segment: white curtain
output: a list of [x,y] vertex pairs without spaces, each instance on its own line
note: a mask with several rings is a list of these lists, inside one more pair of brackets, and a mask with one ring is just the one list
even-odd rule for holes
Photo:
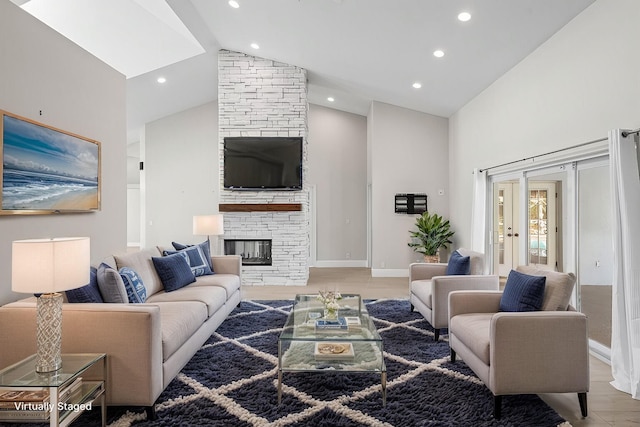
[[[472,213],[471,234],[471,249],[478,252],[485,253],[488,247],[486,239],[487,237],[487,225],[486,221],[487,209],[487,171],[481,171],[476,168],[473,173],[474,180],[473,187]],[[490,257],[485,256],[485,260],[488,261]]]
[[609,148],[610,152],[613,217],[614,268],[612,294],[612,334],[611,353],[612,373],[614,380],[611,384],[619,390],[631,394],[634,399],[640,399],[640,215],[640,176],[637,149],[638,133],[624,137],[621,130],[609,131]]

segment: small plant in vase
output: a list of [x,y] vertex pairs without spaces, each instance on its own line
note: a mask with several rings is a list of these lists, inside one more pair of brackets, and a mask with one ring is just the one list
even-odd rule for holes
[[331,291],[320,291],[316,298],[324,304],[324,317],[328,319],[337,319],[338,311],[340,307],[337,301],[343,298],[340,293]]
[[439,250],[442,248],[446,249],[448,244],[452,244],[451,237],[455,234],[451,230],[450,223],[441,216],[434,213],[424,212],[421,216],[416,219],[416,224],[417,231],[409,231],[413,241],[407,244],[412,247],[414,251],[423,254],[426,262],[439,262]]

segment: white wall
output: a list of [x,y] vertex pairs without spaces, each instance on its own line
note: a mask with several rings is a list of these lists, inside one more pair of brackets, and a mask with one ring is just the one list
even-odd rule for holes
[[183,243],[197,243],[205,240],[206,236],[193,236],[192,231],[192,219],[194,215],[204,215],[218,212],[219,188],[218,161],[218,111],[217,102],[211,102],[147,124],[144,131],[143,145],[144,177],[141,181],[141,187],[144,221],[144,247],[161,246],[169,246],[173,240]]
[[308,183],[315,188],[315,202],[312,207],[316,215],[317,266],[366,266],[367,254],[367,202],[366,198],[367,182],[366,158],[367,152],[367,124],[366,117],[310,104],[309,109]]
[[[372,189],[371,211],[372,219],[372,275],[377,276],[399,276],[406,275],[409,263],[421,260],[421,255],[415,253],[406,245],[410,240],[409,231],[414,229],[416,215],[398,214],[394,213],[394,198],[396,193],[426,193],[428,197],[428,211],[449,218],[448,151],[448,123],[447,119],[374,101],[368,114],[369,128],[368,141],[370,161],[370,182]],[[439,195],[439,190],[443,190],[443,195]]]
[[640,48],[640,2],[633,0],[598,0],[534,52],[450,118],[450,154],[451,218],[462,247],[470,244],[472,181],[471,173],[474,167],[482,168],[539,154],[605,137],[611,128],[638,128],[640,124],[640,56],[636,55]]
[[126,154],[125,77],[8,1],[2,1],[0,5],[0,51],[3,55],[0,70],[0,109],[101,142],[101,211],[93,213],[30,216],[26,215],[0,217],[0,304],[26,296],[11,292],[11,241],[20,239],[77,236],[89,236],[91,240],[91,256],[93,263],[111,253],[126,249]]

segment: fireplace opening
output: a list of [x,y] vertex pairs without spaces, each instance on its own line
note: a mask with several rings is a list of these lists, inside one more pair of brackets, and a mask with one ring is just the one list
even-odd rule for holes
[[242,260],[242,265],[253,266],[268,266],[272,265],[272,256],[271,254],[272,240],[260,239],[261,240],[241,239],[224,239],[224,249],[225,255],[240,255]]

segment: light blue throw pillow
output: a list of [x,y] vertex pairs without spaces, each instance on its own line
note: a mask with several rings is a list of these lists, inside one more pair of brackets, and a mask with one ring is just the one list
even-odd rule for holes
[[152,261],[157,272],[162,282],[166,292],[174,291],[183,287],[191,283],[195,282],[195,276],[190,267],[187,254],[184,252],[178,252],[174,254],[161,257],[152,257]]
[[120,276],[123,280],[127,294],[128,300],[131,303],[144,303],[146,300],[146,289],[142,281],[135,271],[128,267],[122,267],[119,271]]

